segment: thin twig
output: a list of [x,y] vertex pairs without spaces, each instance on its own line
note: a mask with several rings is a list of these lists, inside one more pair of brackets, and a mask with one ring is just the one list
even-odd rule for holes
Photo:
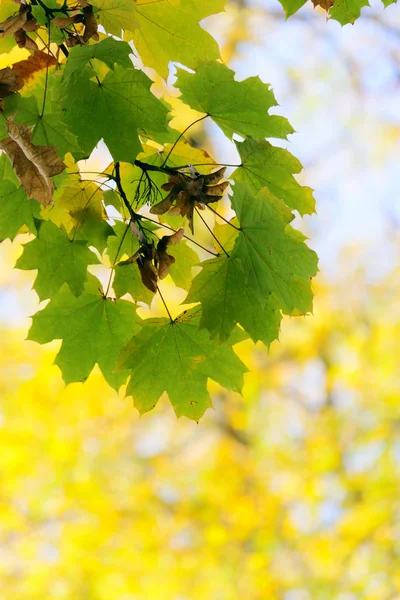
[[212,163],[196,163],[190,164],[174,167],[174,169],[179,169],[188,168],[191,166],[195,167],[198,166],[207,166],[211,167],[214,166],[229,167],[233,167],[238,168],[243,166],[242,164],[236,165],[238,164],[231,164],[214,162]]
[[209,116],[208,113],[207,114],[200,118],[194,121],[187,127],[185,129],[177,138],[171,148],[162,165],[162,167],[164,167],[168,161],[169,157],[175,148],[178,142],[187,131],[194,125],[199,122],[200,122],[205,119]]
[[160,296],[165,308],[167,312],[171,323],[173,324],[174,322],[174,320],[173,320],[170,312],[162,294],[160,290],[159,286],[157,286],[157,290]]
[[[219,254],[212,251],[203,246],[195,240],[184,234],[183,237],[189,241],[190,242],[196,245],[213,256],[217,257],[221,256]],[[169,226],[163,223],[161,223],[150,218],[144,215],[140,215],[140,217],[167,229],[175,233],[176,233],[176,230]]]
[[111,285],[112,277],[116,264],[118,256],[127,233],[129,229],[131,224],[131,220],[130,220],[125,230],[118,247],[111,267],[107,288],[105,295],[107,297],[109,290]]
[[241,228],[237,227],[230,221],[225,218],[221,215],[214,209],[208,204],[206,205],[209,210],[210,210],[217,216],[224,221],[233,228],[237,230],[237,231],[241,231]]
[[[42,110],[40,116],[40,118],[42,118],[44,114],[45,109],[47,92],[48,84],[49,62],[50,61],[47,61],[46,68],[45,83],[43,101]],[[50,41],[51,37],[50,24],[50,18],[48,14],[47,17],[48,39],[48,43],[46,47],[49,51],[50,53]]]
[[137,215],[133,209],[123,189],[121,181],[120,168],[120,163],[118,160],[115,164],[115,174],[114,179],[116,183],[118,191],[131,217],[132,221],[137,222]]
[[203,222],[206,227],[214,239],[221,248],[228,258],[231,256],[228,253],[219,241],[205,220],[200,213],[197,207],[195,207],[195,210],[198,215]]

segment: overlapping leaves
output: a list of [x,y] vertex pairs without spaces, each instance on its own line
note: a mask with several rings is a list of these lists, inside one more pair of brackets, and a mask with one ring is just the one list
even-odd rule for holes
[[[33,286],[40,300],[50,300],[34,317],[28,338],[43,343],[62,340],[56,360],[66,383],[84,381],[97,364],[115,390],[128,381],[127,391],[141,413],[152,409],[166,392],[177,415],[198,420],[212,403],[207,387],[209,379],[240,393],[246,368],[231,347],[249,337],[268,346],[278,337],[282,315],[305,315],[312,311],[311,280],[317,272],[317,259],[302,235],[291,228],[294,211],[302,215],[315,211],[312,190],[296,181],[302,165],[286,150],[274,146],[264,138],[285,138],[294,131],[286,119],[270,112],[277,104],[270,86],[254,76],[238,81],[234,72],[220,61],[218,46],[199,21],[224,9],[222,1],[195,0],[167,2],[98,0],[74,3],[49,0],[34,4],[8,1],[0,7],[0,42],[8,38],[30,56],[0,72],[0,145],[5,154],[0,158],[0,239],[13,239],[20,233],[30,233],[15,267],[37,272]],[[146,67],[151,67],[166,80],[171,62],[180,63],[175,86],[182,102],[204,119],[212,119],[237,147],[241,161],[233,173],[169,126],[169,105],[153,93],[152,80],[138,67],[139,58]],[[102,140],[113,158],[105,172],[88,174],[78,161],[88,157]],[[197,305],[175,317],[168,307],[168,291],[172,284],[188,292],[185,302]],[[139,318],[136,305],[154,307],[156,295],[168,318]],[[103,286],[89,271],[101,269]],[[237,216],[226,218],[228,202]]]

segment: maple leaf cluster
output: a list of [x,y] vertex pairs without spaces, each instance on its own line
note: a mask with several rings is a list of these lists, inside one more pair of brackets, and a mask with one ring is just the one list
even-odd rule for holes
[[[130,378],[127,390],[141,412],[152,409],[162,394],[167,391],[176,413],[198,420],[212,402],[206,385],[209,377],[229,389],[241,391],[245,369],[232,347],[248,337],[269,346],[278,336],[282,315],[305,315],[312,311],[311,279],[317,272],[317,255],[306,245],[304,237],[290,226],[295,214],[313,214],[315,206],[312,190],[296,181],[302,166],[294,156],[266,139],[286,139],[294,130],[285,118],[268,112],[277,104],[271,87],[255,76],[237,82],[234,72],[221,61],[217,42],[199,25],[202,19],[223,9],[224,0],[176,0],[172,3],[124,0],[31,1],[3,0],[0,5],[0,48],[16,49],[22,59],[16,62],[12,53],[7,67],[0,69],[0,239],[14,240],[18,233],[30,233],[15,268],[36,271],[33,287],[40,299],[50,302],[34,315],[29,337],[41,343],[60,338],[62,342],[56,361],[66,382],[85,381],[96,363],[115,390]],[[144,66],[152,68],[167,81],[171,62],[180,64],[174,86],[183,105],[203,115],[195,122],[211,119],[238,150],[241,162],[228,173],[223,156],[221,163],[170,127],[171,106],[153,93],[153,82],[132,58],[132,43]],[[80,167],[102,140],[113,160],[103,172],[82,175]],[[164,297],[165,279],[188,293],[184,302],[196,306],[173,316]],[[155,293],[161,297],[168,319],[141,319],[136,311],[142,303],[151,307]],[[100,264],[110,272],[105,287],[87,269]],[[211,219],[204,219],[200,211],[208,211]]]

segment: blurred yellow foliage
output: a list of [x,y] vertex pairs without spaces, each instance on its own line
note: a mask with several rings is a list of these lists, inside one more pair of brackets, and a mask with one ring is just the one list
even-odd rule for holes
[[[140,419],[130,402],[110,390],[96,370],[85,383],[64,387],[58,369],[52,363],[57,343],[42,347],[23,340],[26,332],[3,327],[1,352],[0,531],[0,575],[2,600],[70,599],[121,600],[289,599],[306,600],[394,599],[400,595],[398,571],[400,548],[399,505],[399,425],[400,421],[398,357],[400,353],[399,279],[396,273],[377,286],[367,286],[361,274],[357,281],[333,287],[319,283],[314,318],[284,320],[281,343],[274,343],[269,352],[246,341],[236,348],[253,371],[247,375],[243,399],[211,383],[215,410],[209,410],[200,424],[176,419],[167,401]],[[17,272],[12,283],[24,290],[30,275]],[[2,259],[6,265],[18,250],[6,244]],[[343,307],[344,288],[348,301]]]

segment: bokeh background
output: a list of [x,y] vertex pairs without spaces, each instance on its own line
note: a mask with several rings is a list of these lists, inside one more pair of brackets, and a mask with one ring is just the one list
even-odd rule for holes
[[[297,222],[321,257],[320,273],[315,283],[315,309],[313,317],[284,320],[280,340],[269,348],[244,342],[236,348],[248,366],[243,397],[229,392],[210,382],[214,406],[198,424],[175,417],[165,397],[153,412],[140,417],[130,401],[110,390],[96,369],[85,383],[64,387],[58,368],[52,365],[59,343],[42,346],[24,340],[39,300],[31,288],[35,273],[11,270],[26,235],[0,246],[0,596],[2,600],[238,600],[400,600],[400,206],[399,197],[400,147],[400,7],[373,2],[354,26],[327,22],[323,11],[307,6],[286,22],[278,1],[242,0],[228,3],[226,13],[207,19],[204,24],[220,42],[224,59],[242,78],[258,74],[273,86],[282,114],[287,116],[296,130],[287,147],[305,164],[302,181],[314,187],[319,214]],[[191,130],[192,143],[202,142],[221,162],[236,162],[234,150],[213,127]],[[177,126],[183,127],[192,117],[180,111],[179,101],[172,99]],[[106,150],[102,147],[90,160],[95,165],[107,164]],[[183,298],[166,286],[172,305]],[[164,85],[156,80],[154,88],[160,92]]]

